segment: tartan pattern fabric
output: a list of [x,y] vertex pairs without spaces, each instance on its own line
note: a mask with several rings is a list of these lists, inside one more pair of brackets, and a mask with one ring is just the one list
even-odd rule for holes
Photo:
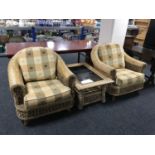
[[55,79],[56,75],[55,76],[56,69],[56,65],[57,57],[51,50],[47,48],[37,47],[32,47],[24,49],[18,53],[18,57],[17,59],[22,72],[23,77],[26,82],[35,81],[51,79]]
[[27,92],[29,92],[25,95],[24,99],[24,103],[27,109],[31,109],[39,106],[43,106],[49,104],[55,104],[60,101],[62,100],[63,101],[67,98],[71,98],[71,92],[70,88],[65,86],[58,80],[47,80],[45,81],[29,82],[26,84]]
[[126,69],[117,69],[116,72],[116,85],[120,86],[121,88],[126,87],[128,87],[132,85],[136,85],[139,84],[144,83],[144,74],[137,72]]
[[98,49],[98,53],[100,60],[106,64],[111,66],[115,68],[115,69],[124,68],[125,68],[125,63],[124,56],[123,52],[124,53],[123,47],[122,49],[118,44],[109,44],[105,45],[100,45]]

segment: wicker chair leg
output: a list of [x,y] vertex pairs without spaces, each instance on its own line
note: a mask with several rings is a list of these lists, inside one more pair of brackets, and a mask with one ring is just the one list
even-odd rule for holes
[[83,108],[83,106],[79,104],[78,107],[79,110],[82,110]]
[[29,122],[28,120],[22,120],[22,122],[24,126],[28,126]]
[[140,93],[140,91],[136,91],[137,95],[141,94]]
[[71,112],[73,110],[70,108],[66,110],[69,112]]
[[112,96],[112,101],[115,101],[116,99],[116,97],[114,96]]

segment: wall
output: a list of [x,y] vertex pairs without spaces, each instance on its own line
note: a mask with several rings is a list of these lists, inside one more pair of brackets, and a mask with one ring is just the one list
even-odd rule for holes
[[103,19],[101,22],[101,26],[99,38],[99,44],[110,43],[117,43],[123,46],[124,44],[125,37],[127,29],[128,23],[128,19]]
[[99,37],[99,43],[106,43],[111,42],[112,38],[113,28],[114,24],[114,20],[112,19],[102,19],[101,22],[100,32]]

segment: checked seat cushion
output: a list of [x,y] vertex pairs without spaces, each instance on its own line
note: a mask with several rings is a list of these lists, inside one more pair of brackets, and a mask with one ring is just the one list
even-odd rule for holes
[[71,90],[70,88],[63,85],[60,81],[55,79],[55,80],[38,81],[36,82],[29,82],[26,84],[27,92],[27,93],[24,98],[24,102],[25,106],[29,109],[37,107],[40,105],[55,104],[57,100],[58,101],[62,100],[63,102],[66,99],[71,97]]
[[144,83],[144,74],[130,70],[126,69],[117,69],[116,72],[116,85],[117,85],[123,88],[123,87],[127,87],[133,85]]

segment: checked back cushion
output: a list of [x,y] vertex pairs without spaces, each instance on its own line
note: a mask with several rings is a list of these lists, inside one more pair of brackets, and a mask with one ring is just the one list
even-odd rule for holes
[[108,45],[103,45],[99,46],[98,51],[98,53],[100,60],[106,64],[111,66],[117,69],[121,68],[125,68],[125,63],[124,59],[123,48],[122,48],[117,44],[106,44]]
[[24,49],[18,54],[18,62],[21,69],[22,74],[25,81],[27,82],[43,80],[51,79],[55,79],[56,75],[56,66],[57,56],[53,53],[52,53],[51,49],[40,47],[32,47]]

